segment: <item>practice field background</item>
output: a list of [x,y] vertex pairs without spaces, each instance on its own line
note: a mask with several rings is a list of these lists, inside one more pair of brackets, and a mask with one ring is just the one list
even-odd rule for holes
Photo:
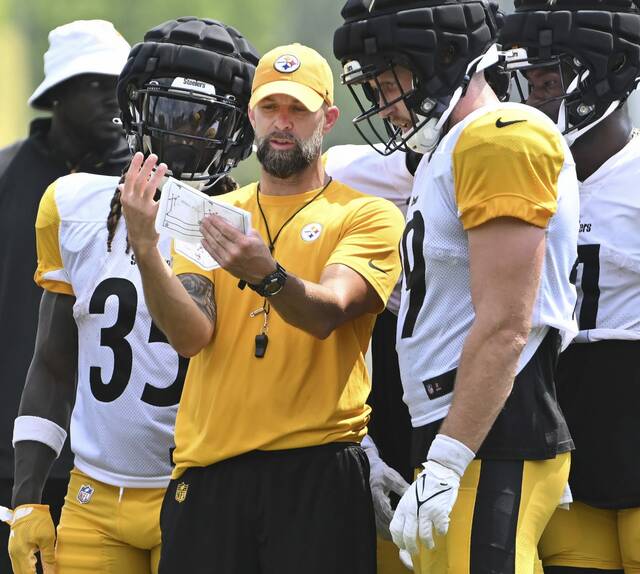
[[[237,28],[252,41],[261,54],[278,45],[297,41],[315,48],[328,59],[336,76],[336,102],[342,111],[341,121],[325,142],[327,147],[339,143],[363,143],[350,122],[356,109],[348,90],[339,85],[340,66],[332,54],[333,32],[340,23],[340,11],[344,0],[155,0],[144,2],[125,0],[0,0],[0,147],[26,135],[29,121],[37,114],[26,105],[27,98],[43,78],[43,54],[47,48],[47,34],[52,28],[76,19],[100,18],[110,20],[132,45],[141,40],[146,30],[162,22],[179,16],[190,15],[219,19]],[[252,158],[239,166],[234,175],[243,184],[255,178],[257,172],[256,161]],[[640,125],[640,95],[636,94],[632,99],[631,106],[636,123]],[[511,0],[501,0],[502,8],[509,10],[512,6]]]
[[[141,40],[146,30],[166,20],[188,15],[218,19],[239,29],[254,45],[261,54],[276,46],[297,41],[313,47],[328,59],[338,80],[340,65],[332,56],[333,32],[340,23],[341,0],[156,0],[145,2],[137,2],[129,0],[0,0],[0,60],[2,72],[0,76],[0,147],[26,135],[29,121],[37,114],[26,105],[27,99],[43,77],[43,54],[47,48],[47,34],[52,28],[76,19],[100,18],[110,20],[132,45]],[[336,104],[342,108],[343,115],[339,125],[326,141],[327,146],[339,143],[361,143],[358,134],[350,124],[350,120],[355,114],[355,106],[348,91],[336,84]],[[252,158],[241,165],[233,174],[242,184],[247,183],[257,175],[256,161]]]

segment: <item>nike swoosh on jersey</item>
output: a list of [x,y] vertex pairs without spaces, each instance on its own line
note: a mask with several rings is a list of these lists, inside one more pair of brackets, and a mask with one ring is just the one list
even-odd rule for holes
[[389,273],[388,272],[380,268],[374,264],[373,259],[370,259],[368,262],[369,267],[376,270],[381,272],[385,274]]
[[503,128],[511,125],[528,121],[528,120],[524,119],[508,121],[502,122],[502,118],[498,118],[495,124],[497,128]]

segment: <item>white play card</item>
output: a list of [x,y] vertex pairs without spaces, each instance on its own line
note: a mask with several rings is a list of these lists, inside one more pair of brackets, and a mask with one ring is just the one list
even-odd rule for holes
[[180,181],[169,177],[163,186],[155,223],[156,230],[162,234],[168,234],[175,239],[175,250],[206,270],[211,270],[219,266],[201,245],[202,235],[200,231],[200,223],[205,216],[215,214],[246,235],[251,228],[251,214],[244,210],[222,202],[199,191]]
[[208,271],[221,267],[209,254],[204,248],[201,243],[195,243],[177,239],[174,239],[174,248],[176,252],[193,262],[203,269]]

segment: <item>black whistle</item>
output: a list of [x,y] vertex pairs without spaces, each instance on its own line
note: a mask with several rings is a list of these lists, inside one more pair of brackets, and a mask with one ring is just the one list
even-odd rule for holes
[[256,335],[255,340],[255,358],[264,358],[268,344],[268,336],[263,333]]

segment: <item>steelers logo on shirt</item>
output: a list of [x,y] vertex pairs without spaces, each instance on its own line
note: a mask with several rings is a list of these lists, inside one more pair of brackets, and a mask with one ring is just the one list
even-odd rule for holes
[[322,225],[319,223],[311,223],[304,226],[301,231],[301,235],[302,239],[306,242],[312,242],[316,240],[321,234],[322,230]]

